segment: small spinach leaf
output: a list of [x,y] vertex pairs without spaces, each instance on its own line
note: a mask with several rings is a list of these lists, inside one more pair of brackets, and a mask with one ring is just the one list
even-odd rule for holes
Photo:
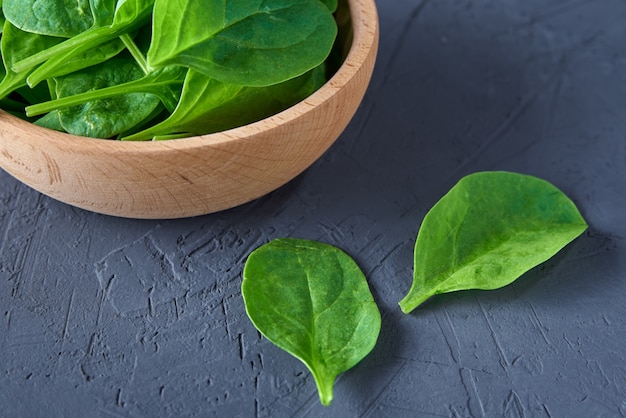
[[408,313],[433,295],[460,290],[473,289],[492,290],[509,284],[527,271],[549,259],[587,228],[586,223],[571,200],[550,183],[532,176],[506,172],[483,172],[469,175],[458,182],[425,216],[417,237],[414,256],[414,281],[408,293],[399,304],[403,312]]
[[322,404],[329,405],[333,397],[333,385],[338,375],[348,370],[364,358],[375,346],[381,326],[381,317],[363,274],[352,258],[335,247],[317,242],[290,238],[275,240],[253,251],[247,259],[243,274],[242,292],[248,316],[259,331],[276,345],[298,358],[308,367],[315,379]]
[[155,0],[152,43],[147,56],[148,65],[153,68],[169,65],[185,65],[222,82],[257,87],[279,83],[302,74],[322,63],[329,54],[337,33],[337,25],[328,8],[319,0],[257,0],[212,2]]

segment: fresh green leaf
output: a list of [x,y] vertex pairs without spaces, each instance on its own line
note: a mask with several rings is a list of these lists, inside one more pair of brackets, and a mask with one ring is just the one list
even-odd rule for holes
[[65,131],[60,121],[58,111],[53,111],[48,113],[42,117],[33,122],[36,125],[50,129],[58,131],[65,132]]
[[259,87],[279,83],[300,75],[321,64],[328,56],[336,37],[337,25],[328,8],[319,0],[251,0],[210,2],[155,0],[152,43],[147,57],[148,65],[153,68],[169,65],[181,65],[188,66],[215,79],[225,83]]
[[[127,129],[144,120],[159,104],[159,98],[153,94],[139,93],[129,93],[104,99],[92,100],[81,105],[64,108],[59,110],[59,120],[65,131],[77,135],[101,138],[109,138]],[[56,91],[58,99],[94,90],[125,83],[142,78],[143,74],[132,58],[114,58],[101,64],[56,79]]]
[[90,0],[92,15],[93,13],[93,20],[94,22],[92,27],[100,27],[109,25],[113,22],[116,10],[119,6],[120,2],[117,0]]
[[17,72],[26,70],[34,67],[56,56],[65,55],[66,57],[77,56],[87,51],[124,34],[129,33],[145,24],[149,21],[151,14],[154,0],[118,0],[112,22],[110,25],[98,27],[95,26],[70,38],[59,44],[47,49],[26,57],[12,65],[13,70]]
[[12,71],[12,64],[37,52],[59,43],[60,38],[45,36],[22,31],[7,21],[4,26],[3,32],[0,41],[0,47],[6,73],[0,83],[0,98],[5,97],[16,89],[26,85],[26,78],[30,72],[28,69],[20,72]]
[[324,66],[322,65],[301,76],[276,85],[264,87],[248,87],[221,82],[189,69],[184,85],[180,102],[170,117],[162,122],[138,133],[121,139],[128,140],[149,140],[153,138],[174,135],[181,133],[200,135],[225,130],[257,121],[280,111],[307,97],[324,83]]
[[318,242],[296,239],[277,239],[251,252],[244,267],[242,291],[247,313],[256,328],[269,340],[302,361],[311,372],[316,382],[322,404],[329,405],[333,397],[333,385],[338,375],[353,367],[367,355],[374,347],[380,331],[381,317],[362,272],[352,258],[335,247]]
[[169,113],[162,105],[159,105],[149,114],[141,121],[140,121],[128,129],[119,133],[115,138],[118,139],[135,133],[147,128],[147,127],[159,122],[166,118]]
[[470,175],[460,180],[425,216],[416,241],[414,259],[414,281],[408,293],[399,304],[403,312],[408,313],[433,295],[468,289],[492,290],[509,284],[530,269],[546,261],[583,232],[588,226],[571,200],[550,183],[532,176],[506,172],[483,172]]
[[[106,87],[90,89],[82,92],[63,96],[51,101],[37,103],[26,108],[26,113],[30,116],[37,116],[55,110],[59,110],[93,101],[113,98],[131,93],[148,93],[157,96],[170,112],[175,108],[178,102],[183,81],[187,70],[183,67],[166,67],[163,69],[157,70],[140,78],[118,84],[110,85]],[[133,68],[133,73],[137,73],[136,68]]]
[[69,38],[90,28],[94,22],[91,6],[89,0],[4,0],[2,7],[6,19],[21,30],[36,34]]
[[47,79],[62,76],[103,62],[115,56],[125,49],[125,45],[120,38],[115,38],[77,55],[74,51],[58,55],[48,60],[37,68],[27,77],[26,82],[32,87]]

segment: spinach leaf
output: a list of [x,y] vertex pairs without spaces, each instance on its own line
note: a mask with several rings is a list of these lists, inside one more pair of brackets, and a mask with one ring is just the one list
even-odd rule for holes
[[98,27],[110,25],[113,22],[116,10],[119,2],[116,0],[90,0],[91,7],[93,18],[94,23],[92,27]]
[[328,8],[319,0],[255,0],[203,2],[184,0],[173,2],[169,0],[156,0],[154,7],[152,44],[147,56],[148,65],[153,68],[169,65],[185,65],[224,83],[260,87],[278,83],[300,75],[321,64],[329,54],[337,34],[337,25]]
[[[87,90],[79,93],[64,96],[51,101],[39,103],[26,107],[26,112],[28,116],[37,116],[52,111],[83,104],[87,102],[113,98],[131,93],[148,93],[154,95],[160,99],[167,109],[171,112],[177,105],[184,77],[187,70],[183,67],[166,67],[163,69],[157,70],[140,78],[118,84],[110,85],[106,87]],[[132,73],[137,73],[136,68],[134,68]]]
[[53,111],[48,113],[42,117],[33,122],[36,125],[50,129],[58,131],[65,132],[65,131],[60,121],[58,111]]
[[77,55],[74,51],[64,54],[58,55],[50,59],[32,71],[26,80],[27,84],[32,87],[47,79],[64,75],[101,63],[115,56],[125,49],[125,45],[120,38],[116,38],[97,46]]
[[65,57],[77,56],[87,51],[122,35],[133,31],[149,21],[151,14],[154,0],[118,0],[111,25],[97,27],[93,27],[70,38],[52,47],[45,50],[29,56],[13,64],[12,67],[14,71],[21,71],[32,68],[41,63],[56,56],[68,54]]
[[20,72],[15,72],[12,68],[13,63],[21,59],[58,43],[61,39],[22,31],[6,20],[0,42],[0,47],[5,69],[5,74],[0,84],[0,98],[5,97],[13,91],[20,87],[26,85],[26,78],[30,72],[28,69]]
[[290,238],[275,240],[253,251],[247,259],[243,273],[242,291],[247,313],[256,328],[273,343],[301,360],[311,372],[316,382],[322,404],[329,405],[333,397],[333,385],[338,375],[348,370],[364,358],[375,346],[381,326],[381,317],[362,272],[352,258],[335,247],[317,242]]
[[414,256],[414,280],[409,292],[399,303],[403,312],[408,313],[433,295],[460,290],[473,289],[489,290],[499,288],[511,283],[525,272],[549,259],[586,229],[587,225],[572,201],[554,186],[545,181],[531,176],[506,172],[483,172],[470,175],[460,180],[425,216],[417,237]]
[[[102,138],[109,138],[127,129],[144,120],[159,104],[159,99],[155,95],[143,93],[129,93],[109,98],[89,101],[81,105],[64,108],[58,111],[60,123],[67,132],[78,135]],[[144,75],[131,57],[125,58],[120,57],[109,60],[104,63],[56,79],[56,94],[59,99],[88,91],[94,89],[103,88],[132,81],[140,78]]]
[[89,29],[94,23],[90,0],[4,0],[2,7],[6,19],[21,30],[42,35],[55,36],[68,38]]
[[162,122],[135,134],[121,139],[128,140],[148,140],[153,138],[180,134],[197,135],[220,131],[240,126],[259,120],[276,113],[305,98],[322,85],[325,81],[324,66],[322,65],[301,76],[275,85],[264,87],[249,87],[221,82],[190,69],[186,77],[180,101],[171,116]]

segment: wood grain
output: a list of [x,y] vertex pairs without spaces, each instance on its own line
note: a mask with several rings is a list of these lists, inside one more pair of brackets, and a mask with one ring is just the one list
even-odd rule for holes
[[153,142],[124,142],[80,137],[37,127],[0,110],[0,167],[19,180],[42,193],[60,201],[95,212],[129,218],[181,218],[211,213],[240,205],[273,191],[302,172],[321,156],[340,135],[358,108],[371,78],[378,47],[378,16],[374,0],[348,0],[354,35],[346,60],[330,81],[308,98],[283,112],[258,122],[220,133],[177,140]]

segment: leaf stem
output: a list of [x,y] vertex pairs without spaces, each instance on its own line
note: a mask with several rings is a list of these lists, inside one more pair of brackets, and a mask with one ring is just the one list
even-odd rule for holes
[[95,90],[88,91],[69,96],[64,97],[45,102],[34,104],[26,107],[26,113],[29,117],[44,114],[53,110],[57,110],[85,103],[91,101],[105,99],[124,94],[142,92],[146,89],[139,86],[133,86],[129,83],[119,84]]
[[182,84],[183,80],[174,78],[153,83],[146,83],[145,76],[136,80],[120,84],[89,91],[44,102],[31,105],[26,108],[26,114],[30,116],[40,115],[54,110],[82,104],[91,101],[105,99],[121,95],[133,93],[144,93],[153,94],[163,101],[164,95],[160,92],[159,87],[170,85],[177,85]]
[[73,50],[78,50],[83,51],[107,41],[118,35],[119,30],[113,30],[109,27],[101,27],[95,29],[89,30],[81,34],[25,58],[13,64],[11,69],[15,72],[21,72],[32,68],[56,56],[67,53]]
[[333,389],[335,377],[323,376],[324,373],[318,373],[314,367],[307,365],[313,376],[315,381],[318,392],[319,397],[321,404],[325,406],[329,406],[333,399]]
[[407,295],[398,303],[403,313],[408,314],[418,306],[424,302],[435,294],[435,292],[415,292],[412,288]]
[[146,59],[141,51],[134,41],[128,33],[123,33],[125,34],[120,35],[120,39],[136,61],[139,66],[143,72],[146,75],[150,72],[147,64]]

